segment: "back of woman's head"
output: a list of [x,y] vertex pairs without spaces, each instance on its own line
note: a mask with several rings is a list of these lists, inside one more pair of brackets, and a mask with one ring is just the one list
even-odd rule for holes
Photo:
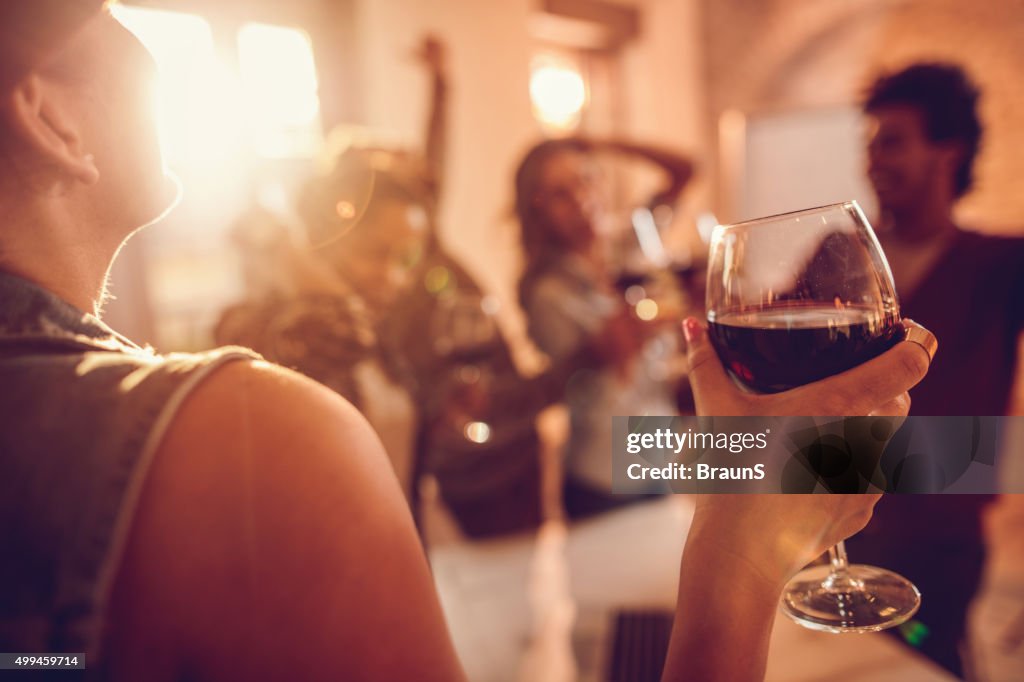
[[8,0],[0,4],[0,93],[5,94],[28,73],[46,63],[70,38],[104,4],[103,0],[32,0],[28,2],[13,2]]
[[49,215],[73,216],[84,234],[87,227],[106,242],[120,242],[135,230],[164,214],[178,196],[178,187],[164,167],[149,91],[156,72],[155,63],[140,41],[108,13],[101,11],[102,0],[36,0],[0,3],[0,121],[3,162],[0,168],[5,200],[31,213],[44,203],[65,205],[61,211],[49,211]]
[[[8,99],[19,83],[33,71],[48,66],[72,37],[103,5],[103,0],[33,0],[29,2],[13,2],[9,1],[0,3],[0,109],[9,106]],[[0,148],[7,148],[12,141],[13,133],[6,116],[0,118]]]

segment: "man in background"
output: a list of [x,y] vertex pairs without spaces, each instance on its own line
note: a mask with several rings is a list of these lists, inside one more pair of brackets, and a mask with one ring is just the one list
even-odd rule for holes
[[[945,349],[955,347],[964,354],[949,354],[939,361],[915,394],[912,415],[1000,415],[1008,412],[1016,366],[1017,341],[1024,324],[1024,239],[986,236],[963,229],[954,221],[953,207],[973,187],[973,165],[981,143],[982,127],[977,114],[978,91],[958,67],[944,64],[918,64],[875,81],[863,106],[872,126],[868,146],[868,175],[878,199],[880,211],[879,235],[894,275],[904,315],[933,326]],[[985,318],[985,325],[971,323]]]
[[[934,329],[945,350],[913,395],[912,416],[1006,415],[1011,400],[1018,340],[1024,321],[1024,239],[987,236],[963,229],[954,221],[953,207],[973,186],[973,163],[981,145],[982,127],[977,112],[978,91],[959,67],[948,64],[917,64],[874,81],[863,105],[870,124],[868,143],[868,175],[879,202],[879,236],[893,272],[903,314]],[[977,587],[985,557],[978,518],[993,495],[887,495],[879,505],[871,525],[849,543],[851,555],[858,562],[885,566],[910,578],[923,593],[922,606],[917,618],[901,628],[904,640],[959,676],[966,608]]]

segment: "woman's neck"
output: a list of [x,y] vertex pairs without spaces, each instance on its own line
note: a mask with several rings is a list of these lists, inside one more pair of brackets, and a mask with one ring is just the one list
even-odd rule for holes
[[122,243],[113,244],[101,237],[101,231],[90,229],[88,221],[72,219],[76,212],[61,206],[48,205],[33,211],[7,211],[0,237],[0,269],[33,282],[84,312],[98,316],[105,298],[107,277],[112,261]]

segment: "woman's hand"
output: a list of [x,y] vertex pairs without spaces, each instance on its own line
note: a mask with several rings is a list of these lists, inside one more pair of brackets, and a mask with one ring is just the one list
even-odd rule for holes
[[633,362],[639,354],[652,333],[651,325],[638,319],[630,307],[625,307],[606,320],[603,327],[588,340],[588,351],[601,365],[613,367],[619,376],[624,378],[629,376]]
[[[698,414],[718,416],[906,416],[910,405],[909,389],[921,381],[929,369],[931,354],[922,344],[906,340],[879,356],[843,373],[784,392],[773,394],[752,394],[741,391],[726,374],[702,324],[694,318],[689,318],[682,324],[688,347],[689,376]],[[925,329],[910,320],[903,320],[905,329]]]
[[417,57],[428,69],[432,74],[443,75],[446,71],[446,50],[445,45],[436,35],[426,35],[422,41],[416,52]]
[[[681,566],[678,613],[700,613],[700,619],[677,617],[662,680],[719,679],[750,681],[763,679],[772,624],[784,585],[800,568],[838,542],[864,528],[880,495],[781,495],[699,495]],[[820,381],[777,394],[759,395],[744,393],[728,377],[700,321],[689,317],[682,326],[688,345],[689,376],[698,415],[727,416],[822,416],[906,415],[909,405],[907,391],[926,375],[934,349],[934,338],[907,320],[904,325],[933,342],[906,341],[858,367]]]
[[870,519],[874,506],[880,498],[881,494],[822,494],[794,495],[772,494],[698,495],[696,510],[688,541],[688,552],[693,544],[702,548],[703,553],[726,556],[759,575],[768,590],[779,590],[794,574],[829,548],[863,529]]
[[748,495],[698,495],[695,515],[686,542],[681,567],[677,614],[662,680],[728,680],[738,682],[754,682],[763,680],[771,630],[784,585],[793,574],[830,546],[862,529],[869,519],[879,495]]

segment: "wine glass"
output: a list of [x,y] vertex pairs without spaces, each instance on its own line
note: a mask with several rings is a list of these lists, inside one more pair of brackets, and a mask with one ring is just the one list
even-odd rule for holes
[[651,322],[668,322],[674,326],[691,308],[687,285],[694,270],[687,253],[683,254],[670,250],[663,240],[656,212],[646,207],[638,207],[632,211],[630,218],[632,229],[626,233],[614,252],[613,261],[617,261],[617,270],[614,280],[615,286],[640,320]]
[[[706,303],[710,338],[729,375],[746,390],[761,393],[780,392],[845,371],[888,350],[902,338],[898,303],[889,266],[871,227],[857,203],[852,201],[714,228],[711,245]],[[804,569],[785,588],[781,609],[804,627],[831,632],[870,632],[895,626],[909,619],[920,606],[920,594],[914,585],[900,575],[877,567],[848,564],[843,542],[829,550],[830,564]]]

